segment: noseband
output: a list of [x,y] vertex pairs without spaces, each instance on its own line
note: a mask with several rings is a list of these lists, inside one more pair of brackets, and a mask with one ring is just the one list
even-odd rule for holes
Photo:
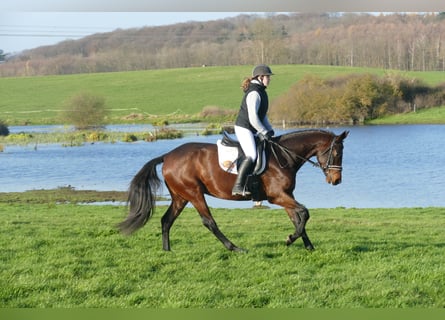
[[[323,155],[329,152],[327,163],[323,166],[318,162],[313,161],[307,158],[301,156],[297,154],[288,148],[283,146],[275,141],[270,140],[271,148],[272,152],[277,160],[278,164],[279,164],[280,168],[284,168],[291,163],[296,163],[297,159],[304,161],[302,162],[307,162],[311,163],[315,167],[319,167],[325,174],[327,170],[333,170],[342,171],[342,166],[334,165],[332,164],[333,160],[332,154],[335,143],[335,136],[331,143],[329,148],[328,148],[320,154]],[[283,153],[288,161],[287,165],[282,165],[279,160],[274,147],[279,148]]]

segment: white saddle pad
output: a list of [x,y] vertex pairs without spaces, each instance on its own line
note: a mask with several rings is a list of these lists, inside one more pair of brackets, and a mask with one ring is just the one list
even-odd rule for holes
[[221,169],[225,171],[230,173],[237,174],[237,168],[236,161],[238,157],[238,148],[234,147],[230,147],[222,145],[221,140],[220,138],[218,141],[217,139],[218,155],[218,162]]
[[[238,174],[236,161],[238,158],[238,147],[231,147],[222,145],[221,139],[217,140],[218,158],[218,162],[221,169],[229,173]],[[258,174],[264,172],[266,163],[265,155],[263,151],[262,158],[262,164],[260,169],[255,173]]]

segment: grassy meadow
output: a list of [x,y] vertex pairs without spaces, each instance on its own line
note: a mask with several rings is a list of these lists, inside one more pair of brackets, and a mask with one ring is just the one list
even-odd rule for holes
[[[242,93],[240,89],[241,81],[251,73],[251,66],[234,66],[232,67],[214,67],[171,69],[125,72],[52,76],[0,78],[0,118],[9,125],[22,124],[60,124],[59,115],[68,99],[77,93],[88,91],[105,97],[107,106],[112,110],[107,123],[134,122],[123,118],[133,114],[141,114],[147,117],[171,116],[176,115],[185,118],[198,114],[204,107],[215,106],[223,109],[234,110],[238,109]],[[353,73],[371,73],[381,75],[390,72],[382,69],[297,65],[277,65],[272,67],[275,74],[268,90],[270,98],[274,99],[285,92],[295,83],[305,75],[310,74],[322,77],[331,77]],[[443,72],[402,72],[404,76],[414,77],[424,80],[427,84],[434,85],[443,81]]]
[[374,125],[383,124],[441,124],[445,124],[445,107],[436,107],[434,108],[422,109],[415,112],[409,112],[411,113],[393,115],[380,118],[369,121],[369,124],[376,124]]
[[443,262],[445,213],[442,208],[376,209],[313,209],[307,230],[316,250],[310,253],[304,249],[301,240],[288,247],[284,244],[286,236],[294,230],[284,210],[276,209],[212,209],[221,230],[236,244],[250,251],[246,253],[231,253],[202,225],[198,214],[191,207],[185,210],[174,225],[171,232],[172,252],[162,251],[160,220],[164,207],[158,207],[154,217],[142,230],[130,237],[121,236],[114,227],[126,214],[124,206],[59,204],[49,201],[44,204],[0,203],[1,224],[0,229],[0,306],[11,308],[105,307],[110,308],[145,307],[152,308],[251,308],[255,307],[272,308],[445,308],[445,266]]

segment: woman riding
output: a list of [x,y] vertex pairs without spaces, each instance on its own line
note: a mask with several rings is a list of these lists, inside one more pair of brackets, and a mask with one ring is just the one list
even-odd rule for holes
[[268,119],[267,114],[269,104],[266,89],[270,83],[272,72],[269,66],[262,64],[254,67],[251,77],[245,79],[242,84],[244,94],[234,128],[235,133],[239,141],[245,157],[241,162],[238,168],[238,175],[232,190],[232,195],[250,195],[250,192],[244,188],[247,177],[251,172],[257,156],[257,150],[255,140],[255,135],[264,140],[268,140],[274,135],[274,131]]

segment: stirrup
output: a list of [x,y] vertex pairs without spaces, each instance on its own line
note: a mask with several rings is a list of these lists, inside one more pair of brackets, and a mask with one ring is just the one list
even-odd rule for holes
[[232,196],[240,195],[243,196],[247,196],[251,195],[251,192],[246,188],[239,189],[237,188],[233,188],[232,191]]

